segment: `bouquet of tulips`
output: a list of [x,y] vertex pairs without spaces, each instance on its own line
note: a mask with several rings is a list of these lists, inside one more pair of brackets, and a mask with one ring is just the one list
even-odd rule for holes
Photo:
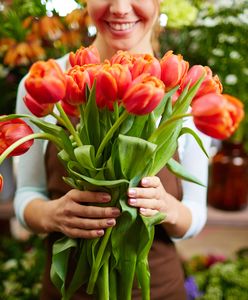
[[[189,68],[189,63],[185,61],[181,55],[176,55],[169,51],[159,60],[148,54],[133,55],[128,52],[119,51],[112,58],[101,63],[97,49],[93,46],[87,48],[81,48],[69,55],[70,67],[67,71],[63,72],[54,60],[36,62],[31,68],[25,82],[26,94],[24,100],[32,115],[12,115],[0,117],[0,163],[8,156],[20,155],[28,150],[35,139],[47,139],[58,147],[58,155],[69,175],[64,179],[70,186],[81,190],[106,191],[111,194],[111,205],[120,208],[122,212],[115,227],[106,229],[104,236],[94,239],[73,239],[65,236],[54,244],[51,273],[52,281],[60,291],[64,300],[69,299],[82,284],[86,285],[88,294],[96,294],[99,299],[131,299],[131,295],[134,278],[137,278],[138,284],[142,291],[142,299],[146,300],[150,299],[149,272],[147,257],[153,240],[154,226],[166,217],[160,213],[152,217],[146,217],[139,214],[136,208],[129,206],[127,202],[127,188],[138,185],[142,177],[155,175],[165,166],[175,174],[184,179],[199,183],[197,179],[186,172],[179,163],[173,159],[179,136],[183,134],[191,134],[195,139],[201,148],[205,151],[200,139],[192,129],[183,127],[184,118],[193,117],[196,126],[203,132],[213,137],[223,139],[231,135],[243,117],[243,107],[239,100],[231,96],[222,94],[222,86],[217,76],[213,76],[210,68],[197,65]],[[78,254],[77,263],[72,279],[67,283],[68,259],[72,251]],[[41,130],[35,132],[22,120],[26,118]],[[47,122],[43,117],[49,115],[54,117],[54,123]],[[71,117],[77,117],[78,121],[75,127]],[[4,179],[0,176],[0,186]]]

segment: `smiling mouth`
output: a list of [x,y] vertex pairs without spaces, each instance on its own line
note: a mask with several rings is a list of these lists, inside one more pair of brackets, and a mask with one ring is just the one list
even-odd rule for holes
[[117,31],[123,31],[130,30],[135,26],[137,22],[120,23],[111,22],[106,22],[111,29]]

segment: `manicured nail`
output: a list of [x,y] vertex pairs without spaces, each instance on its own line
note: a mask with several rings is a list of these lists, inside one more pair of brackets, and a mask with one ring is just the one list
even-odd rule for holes
[[147,178],[143,178],[142,181],[143,186],[144,185],[148,185],[149,183],[149,179]]
[[120,210],[117,208],[112,208],[112,215],[117,217],[118,216],[120,215]]
[[99,200],[105,202],[109,202],[111,200],[111,196],[109,194],[105,193],[100,193],[99,196]]
[[98,230],[97,233],[98,236],[103,236],[104,234],[104,230]]
[[142,213],[143,213],[147,210],[145,208],[141,208],[138,210]]
[[109,226],[115,225],[115,219],[108,219],[107,221],[107,225],[111,225]]
[[132,197],[136,196],[136,190],[131,188],[131,189],[128,190],[128,194],[131,198]]
[[131,205],[136,204],[137,200],[133,198],[131,198],[130,197],[129,202]]

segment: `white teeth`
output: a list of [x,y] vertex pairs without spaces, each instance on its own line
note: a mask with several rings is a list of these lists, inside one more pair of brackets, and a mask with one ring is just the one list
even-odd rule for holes
[[133,26],[134,28],[135,23],[134,22],[132,23],[121,23],[123,24],[117,23],[109,23],[109,26],[113,29],[119,31],[123,31],[131,29]]

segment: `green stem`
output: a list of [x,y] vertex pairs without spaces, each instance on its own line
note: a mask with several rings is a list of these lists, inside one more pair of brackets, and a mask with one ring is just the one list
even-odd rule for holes
[[34,133],[29,135],[28,135],[20,139],[15,142],[4,151],[0,156],[0,165],[11,153],[11,152],[24,143],[30,140],[35,139],[44,139],[49,140],[53,142],[58,146],[61,148],[63,148],[62,147],[57,138],[54,136],[50,134],[46,133]]
[[59,112],[61,117],[63,120],[64,124],[74,138],[78,146],[82,146],[83,145],[82,142],[79,137],[73,125],[65,112],[62,107],[61,104],[57,103],[56,106]]
[[103,151],[106,145],[116,131],[124,120],[129,116],[128,112],[125,110],[121,115],[115,122],[108,132],[107,133],[101,143],[98,149],[96,156],[96,161],[98,162],[99,159],[102,154]]
[[164,129],[165,127],[178,120],[186,117],[190,117],[193,115],[188,113],[187,114],[183,114],[177,115],[174,117],[172,117],[161,124],[157,129],[158,130],[155,130],[149,138],[148,141],[151,142],[156,141],[156,140],[159,135]]
[[87,288],[87,293],[89,294],[93,294],[95,285],[99,272],[99,270],[103,255],[107,245],[109,239],[112,231],[113,227],[109,227],[111,228],[106,229],[104,237],[103,237],[97,254],[95,262],[92,267],[88,285]]

